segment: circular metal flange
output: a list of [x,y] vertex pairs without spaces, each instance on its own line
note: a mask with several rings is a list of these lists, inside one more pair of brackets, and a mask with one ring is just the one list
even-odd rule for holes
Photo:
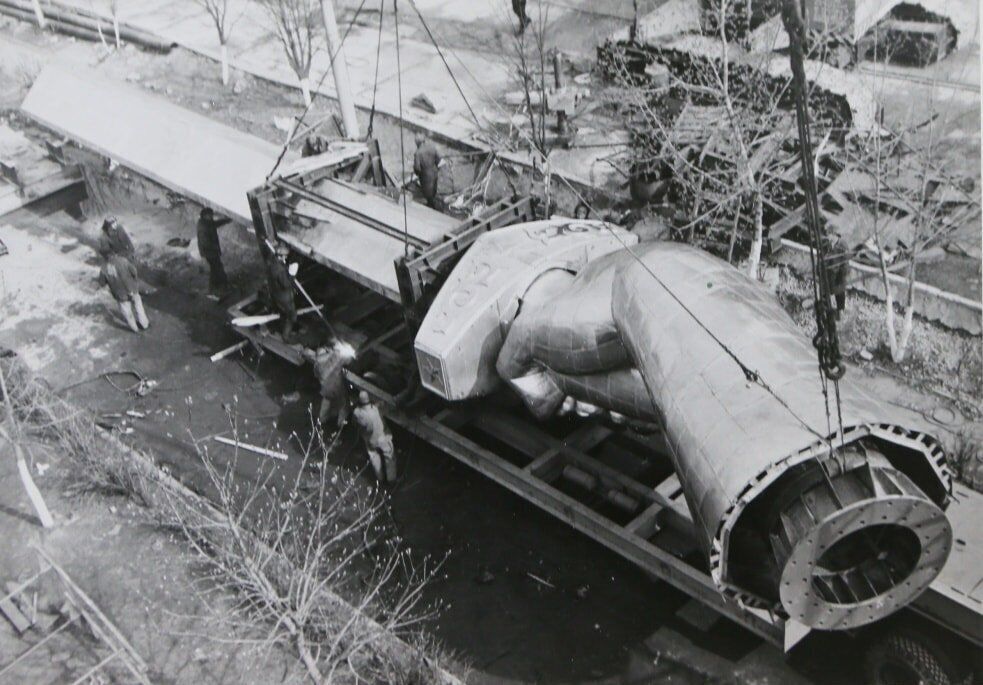
[[[904,606],[924,590],[939,573],[947,558],[952,544],[951,527],[943,511],[929,500],[908,495],[899,495],[863,500],[837,511],[819,523],[793,547],[783,570],[780,585],[780,599],[790,618],[816,629],[839,630],[859,627],[884,617]],[[837,543],[853,533],[878,526],[895,527],[908,531],[905,535],[917,537],[918,556],[911,569],[904,577],[893,578],[890,587],[880,593],[864,597],[854,597],[852,602],[830,601],[819,589],[816,579],[830,576],[831,572],[820,565],[824,554]],[[879,553],[890,550],[874,550]]]

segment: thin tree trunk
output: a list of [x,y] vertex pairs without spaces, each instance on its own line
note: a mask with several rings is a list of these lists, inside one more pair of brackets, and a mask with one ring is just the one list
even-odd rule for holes
[[230,78],[229,70],[228,51],[227,46],[223,40],[220,47],[221,69],[222,81],[223,85],[227,86]]
[[32,4],[39,28],[44,29],[46,28],[46,20],[40,5],[40,0],[32,0]]
[[909,266],[908,279],[908,287],[901,332],[897,345],[897,353],[894,361],[898,363],[902,362],[906,356],[909,341],[913,326],[915,278],[916,260],[913,255]]
[[114,6],[112,20],[113,18],[113,25],[115,40],[115,45],[117,49],[120,49],[121,45],[119,20],[118,11]]
[[301,89],[305,105],[305,106],[310,107],[312,103],[311,93],[310,89],[309,80],[309,76],[304,76],[299,78],[300,87]]
[[326,681],[321,673],[313,656],[306,642],[305,636],[299,626],[294,625],[295,635],[298,651],[312,681],[317,685],[324,685]]
[[894,300],[886,263],[880,241],[879,235],[875,227],[874,235],[875,243],[878,253],[878,261],[880,269],[882,282],[885,292],[885,323],[891,356],[893,361],[898,362],[898,343],[895,328],[895,323]]
[[748,267],[748,275],[757,281],[763,243],[763,204],[760,192],[754,192],[754,236],[751,244]]

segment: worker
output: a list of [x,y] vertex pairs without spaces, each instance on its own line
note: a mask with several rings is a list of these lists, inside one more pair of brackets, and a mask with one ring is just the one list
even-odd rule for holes
[[417,148],[414,155],[414,172],[419,180],[421,191],[428,206],[439,210],[437,193],[438,177],[438,167],[441,161],[439,153],[433,142],[428,138],[424,132],[418,131],[415,137]]
[[144,309],[141,296],[139,292],[139,281],[136,269],[132,262],[119,254],[112,253],[105,257],[100,272],[100,283],[108,286],[112,295],[117,302],[124,319],[131,330],[138,333],[143,329],[149,328],[149,321]]
[[512,8],[519,22],[518,34],[522,35],[527,26],[532,22],[526,11],[526,0],[512,0]]
[[280,317],[281,332],[284,342],[293,342],[293,332],[297,319],[297,311],[295,301],[293,277],[287,264],[289,256],[289,247],[281,243],[277,245],[275,252],[267,261],[268,277],[268,284],[271,302]]
[[853,252],[848,248],[846,242],[837,230],[826,223],[828,247],[826,257],[827,272],[829,277],[830,292],[834,301],[837,320],[845,307],[847,286],[850,270],[850,260]]
[[324,137],[316,134],[311,134],[306,137],[302,150],[302,157],[309,157],[318,155],[327,151],[329,143]]
[[101,256],[105,258],[112,254],[120,255],[135,264],[135,248],[126,230],[115,216],[108,216],[102,224],[102,234],[99,239],[98,250]]
[[392,437],[388,430],[377,406],[371,402],[368,393],[363,390],[358,393],[357,401],[358,405],[353,412],[353,417],[366,448],[368,458],[379,483],[385,485],[394,483],[396,479],[396,462]]
[[217,218],[211,208],[206,207],[201,210],[196,226],[199,255],[207,262],[209,269],[209,287],[212,298],[223,295],[228,291],[229,282],[221,258],[221,247],[217,232],[218,228],[230,222],[229,217]]
[[303,349],[302,356],[313,365],[320,387],[320,404],[317,417],[318,425],[323,428],[334,417],[336,428],[340,429],[347,420],[349,411],[348,392],[344,377],[344,368],[355,359],[355,350],[349,343],[335,340],[316,349]]

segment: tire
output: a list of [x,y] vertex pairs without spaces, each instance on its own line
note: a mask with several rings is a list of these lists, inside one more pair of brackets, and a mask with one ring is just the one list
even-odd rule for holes
[[964,685],[970,683],[970,676],[954,657],[933,639],[919,631],[904,630],[890,632],[877,640],[867,651],[865,662],[866,682],[872,685]]

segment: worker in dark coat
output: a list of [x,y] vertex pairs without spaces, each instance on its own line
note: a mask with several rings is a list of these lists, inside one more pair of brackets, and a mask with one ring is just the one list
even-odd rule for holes
[[512,0],[512,8],[519,22],[518,32],[519,36],[523,34],[525,29],[532,21],[526,11],[526,0]]
[[102,233],[99,239],[98,248],[99,254],[105,258],[113,254],[121,256],[135,264],[135,248],[126,230],[115,216],[108,216],[102,224]]
[[218,235],[217,229],[232,220],[228,218],[218,218],[210,208],[202,208],[196,227],[199,254],[207,263],[209,267],[209,285],[211,293],[215,295],[223,294],[228,290],[229,282],[221,258],[221,247]]
[[397,475],[397,468],[392,437],[377,406],[371,402],[368,393],[363,390],[358,393],[357,404],[353,416],[366,449],[368,458],[378,482],[385,485],[394,483]]
[[274,255],[267,260],[268,276],[268,284],[271,303],[280,316],[281,333],[285,342],[293,342],[293,332],[297,319],[297,312],[295,300],[293,277],[290,273],[287,261],[289,254],[289,248],[285,245],[279,244]]
[[829,276],[830,292],[834,299],[837,319],[845,308],[847,287],[850,271],[850,261],[853,255],[846,242],[838,232],[827,225],[827,238],[829,245],[826,256],[827,272]]
[[337,428],[341,428],[347,420],[349,412],[348,388],[344,376],[344,369],[356,359],[355,349],[349,344],[335,339],[330,343],[316,349],[305,349],[301,355],[312,364],[320,386],[320,404],[317,417],[318,425],[324,428],[333,417]]
[[438,167],[441,160],[438,150],[432,141],[422,132],[418,132],[415,139],[417,147],[414,156],[414,172],[419,181],[422,193],[427,205],[432,208],[439,209],[439,200],[437,195],[438,175]]
[[149,328],[149,320],[146,314],[139,291],[139,279],[135,267],[131,261],[119,254],[110,253],[105,259],[100,271],[100,283],[109,287],[111,294],[118,304],[122,315],[130,329],[134,332],[139,332],[143,329]]

